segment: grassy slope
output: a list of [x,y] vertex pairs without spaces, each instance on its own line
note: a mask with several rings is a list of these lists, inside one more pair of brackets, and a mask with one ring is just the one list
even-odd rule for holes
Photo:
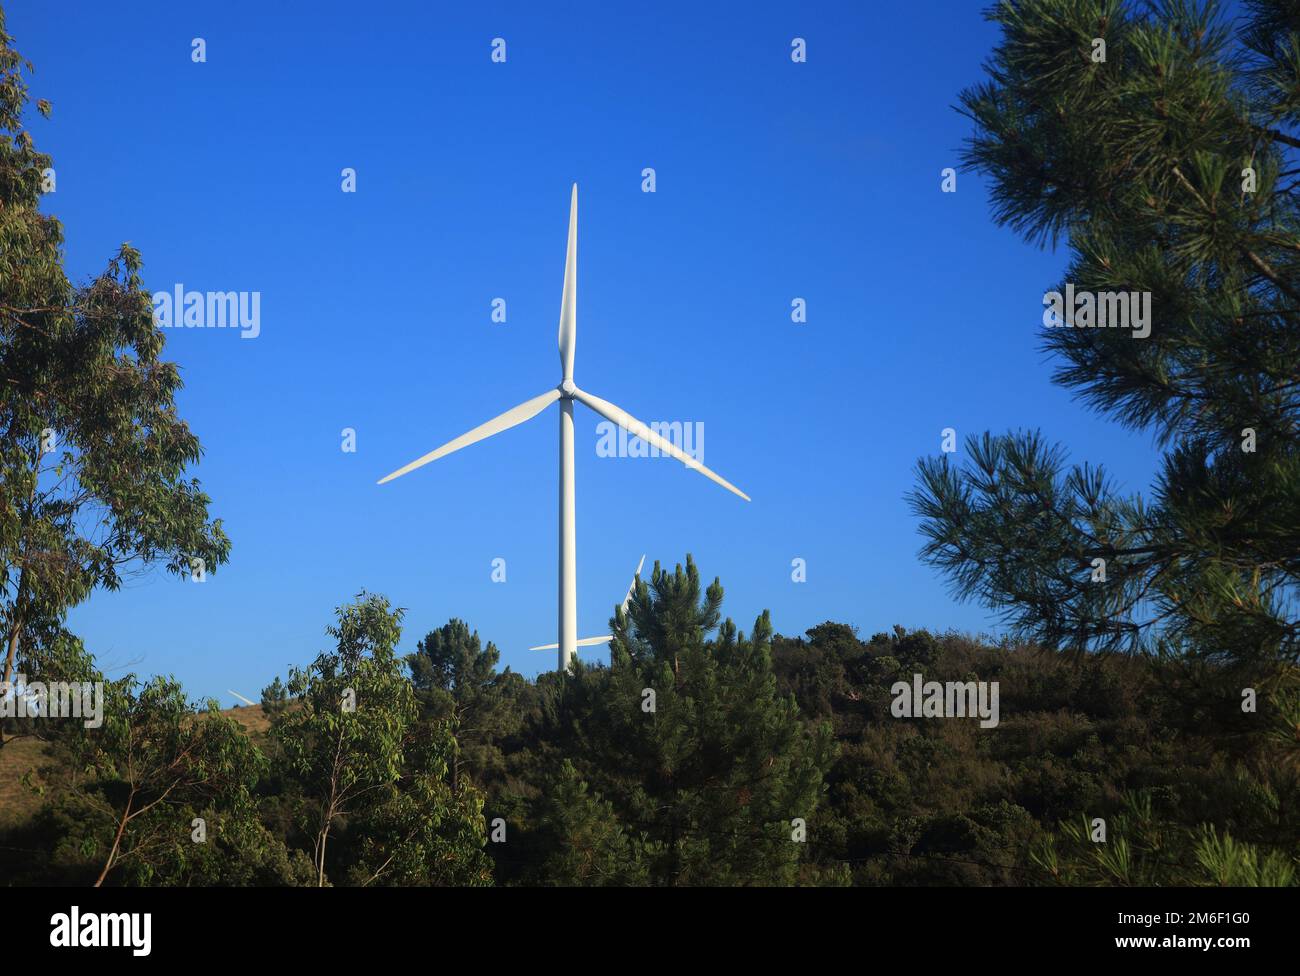
[[[7,742],[0,750],[0,833],[18,826],[30,819],[44,800],[41,796],[21,781],[30,770],[33,783],[51,789],[57,788],[57,783],[41,776],[39,770],[50,763],[50,752],[46,743],[33,737],[20,737]],[[270,722],[259,706],[244,706],[223,710],[223,715],[233,718],[246,728],[253,740],[259,744],[269,730]]]

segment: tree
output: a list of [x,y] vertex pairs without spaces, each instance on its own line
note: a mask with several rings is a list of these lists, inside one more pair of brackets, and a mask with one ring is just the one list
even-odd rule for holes
[[545,784],[536,806],[536,827],[523,843],[535,857],[536,865],[526,881],[532,885],[597,887],[640,885],[647,881],[647,872],[642,840],[629,834],[621,825],[613,805],[591,792],[571,761],[565,760]]
[[[329,866],[354,883],[443,884],[486,883],[491,879],[482,846],[486,838],[481,795],[468,784],[453,792],[446,778],[457,747],[450,722],[421,726],[413,690],[395,653],[403,611],[391,609],[383,597],[361,593],[353,603],[337,610],[338,624],[326,631],[337,640],[337,651],[321,653],[309,668],[292,670],[288,689],[300,706],[280,713],[271,730],[282,751],[286,772],[299,786],[297,819],[311,843],[317,885],[326,885]],[[330,839],[345,821],[358,827],[339,852],[331,854]]]
[[[13,48],[0,10],[0,281],[0,629],[4,656],[2,689],[45,648],[67,611],[99,587],[118,588],[125,574],[158,565],[175,574],[213,570],[227,559],[230,546],[219,521],[208,522],[208,498],[184,470],[200,458],[200,443],[177,414],[174,397],[181,385],[177,365],[162,360],[163,335],[153,322],[150,298],[142,283],[140,254],[125,243],[103,273],[86,285],[73,288],[64,271],[60,222],[39,212],[45,177],[53,171],[50,157],[37,151],[21,117],[29,97],[22,69],[32,70]],[[40,100],[38,110],[48,118],[50,105]]]
[[1125,793],[1121,811],[1116,815],[1104,843],[1095,842],[1095,826],[1086,816],[1060,825],[1060,835],[1047,837],[1033,852],[1033,858],[1055,884],[1075,886],[1144,886],[1288,887],[1297,884],[1297,862],[1281,850],[1261,850],[1251,844],[1238,842],[1229,832],[1204,823],[1194,829],[1170,822],[1154,810],[1150,792]]
[[957,592],[1001,609],[1018,633],[1049,645],[1085,649],[1169,652],[1267,669],[1300,657],[1300,215],[1299,210],[1300,14],[1289,0],[1250,0],[1238,50],[1218,18],[1218,4],[1163,3],[1141,6],[1119,0],[1024,0],[991,9],[1004,34],[988,65],[988,80],[962,93],[960,105],[976,126],[963,163],[990,178],[996,219],[1039,244],[1066,236],[1072,255],[1065,282],[1081,292],[1150,295],[1149,336],[1123,328],[1048,327],[1042,345],[1060,364],[1054,377],[1093,408],[1133,429],[1151,431],[1166,450],[1150,499],[1122,495],[1098,466],[1066,466],[1065,453],[1033,432],[971,438],[964,468],[942,460],[922,460],[912,503],[927,539],[922,555],[949,576]]
[[435,721],[452,721],[460,748],[451,764],[452,788],[458,788],[462,770],[466,769],[481,784],[489,774],[499,779],[503,774],[503,759],[499,741],[519,727],[519,715],[516,706],[523,683],[520,676],[507,669],[499,674],[496,670],[500,652],[490,641],[484,649],[477,632],[471,632],[466,622],[453,618],[446,625],[430,633],[417,644],[417,652],[406,658],[417,694]]
[[[103,675],[96,669],[92,655],[86,649],[80,638],[61,627],[53,627],[42,637],[40,654],[27,656],[21,673],[15,676],[15,693],[21,693],[24,685],[29,688],[35,681],[48,686],[61,682],[79,686],[86,682],[102,681]],[[0,735],[9,740],[19,737],[31,736],[42,739],[65,739],[75,730],[66,723],[46,721],[42,718],[31,716],[25,718],[13,717],[0,719]]]
[[401,781],[390,786],[355,822],[358,856],[348,872],[351,884],[486,886],[492,883],[490,861],[482,849],[486,838],[483,794],[466,782],[454,787],[451,774],[452,759],[459,751],[449,722],[423,723],[413,726],[406,746]]
[[288,702],[288,689],[277,675],[271,684],[262,689],[260,704],[263,714],[273,719],[287,708]]
[[650,581],[639,580],[626,615],[616,608],[609,669],[575,665],[550,718],[555,749],[571,760],[584,782],[616,811],[623,830],[644,849],[649,879],[663,885],[791,883],[797,877],[806,825],[813,820],[834,750],[829,724],[806,725],[791,697],[778,694],[770,656],[771,627],[766,613],[759,617],[749,639],[720,614],[723,591],[717,579],[702,593],[699,572],[690,557],[671,574],[656,565]]
[[[238,875],[266,883],[286,880],[289,865],[281,847],[279,852],[281,871],[275,871],[276,845],[259,826],[250,792],[264,770],[265,760],[236,721],[221,715],[214,700],[201,712],[189,704],[178,682],[158,677],[143,685],[131,676],[104,684],[103,725],[97,729],[77,725],[68,746],[71,769],[77,774],[58,812],[67,828],[59,844],[63,850],[100,863],[95,887],[115,875],[127,883],[180,883],[205,879],[214,884],[232,880],[220,864],[213,863],[214,852],[224,837]],[[196,839],[197,817],[203,819],[202,840]]]

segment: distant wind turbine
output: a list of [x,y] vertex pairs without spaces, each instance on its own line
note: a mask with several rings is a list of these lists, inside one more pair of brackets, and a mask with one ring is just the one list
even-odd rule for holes
[[256,704],[256,703],[245,697],[233,691],[228,689],[229,694],[251,706]]
[[577,183],[572,188],[570,215],[558,339],[563,378],[558,387],[513,408],[380,479],[381,485],[460,449],[525,422],[556,401],[560,401],[558,643],[558,670],[567,671],[576,652],[577,608],[574,444],[574,406],[575,400],[749,502],[749,496],[616,405],[577,388],[573,380],[576,339],[577,242]]
[[[646,557],[643,553],[621,606],[622,612],[626,612],[636,586],[637,579],[640,575]],[[600,637],[584,638],[579,639],[575,642],[577,647],[594,646],[602,644],[612,640],[612,635],[605,635]],[[550,650],[557,649],[559,645],[554,643],[529,648],[529,650]]]

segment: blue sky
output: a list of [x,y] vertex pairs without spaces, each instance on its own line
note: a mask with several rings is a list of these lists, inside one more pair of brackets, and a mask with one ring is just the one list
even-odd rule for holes
[[[525,648],[555,639],[557,410],[379,488],[376,478],[559,382],[556,337],[570,184],[580,183],[577,384],[645,420],[703,423],[706,464],[753,496],[749,505],[671,460],[597,457],[597,415],[577,408],[579,631],[601,634],[642,552],[671,564],[692,552],[706,577],[721,576],[728,612],[745,630],[766,606],[779,633],[797,634],[826,619],[856,624],[865,636],[893,625],[996,632],[996,619],[979,606],[954,603],[941,577],[916,559],[921,541],[904,499],[917,457],[939,452],[940,432],[1039,427],[1082,460],[1104,461],[1123,486],[1145,488],[1156,461],[1152,442],[1091,413],[1054,385],[1037,344],[1044,292],[1060,281],[1066,254],[1036,251],[991,222],[985,186],[964,173],[953,195],[939,192],[970,124],[951,108],[996,40],[974,0],[913,4],[541,4],[315,3],[307,14],[263,2],[89,4],[10,0],[7,29],[36,68],[31,94],[53,101],[53,120],[31,122],[39,146],[54,156],[58,183],[46,206],[65,223],[68,271],[79,281],[98,272],[124,240],[142,249],[148,287],[261,292],[261,335],[215,329],[171,330],[166,354],[182,366],[180,409],[205,446],[199,476],[234,543],[231,562],[200,585],[153,573],[76,608],[69,623],[111,672],[175,673],[194,697],[248,695],[325,647],[334,609],[365,587],[408,609],[403,648],[456,615],[501,647],[503,663],[529,675],[554,667],[554,654]],[[807,63],[790,61],[791,38],[807,39]],[[807,300],[807,324],[791,323],[792,298]],[[342,168],[357,170],[357,193],[340,192]],[[492,299],[507,299],[507,323],[490,321]],[[793,558],[807,560],[807,583],[791,582]],[[492,38],[505,38],[507,62],[490,61]],[[190,61],[194,37],[206,40],[207,63]],[[642,168],[656,169],[656,193],[642,193]],[[340,450],[345,427],[357,430],[356,453]],[[494,558],[506,559],[506,583],[491,582]]]

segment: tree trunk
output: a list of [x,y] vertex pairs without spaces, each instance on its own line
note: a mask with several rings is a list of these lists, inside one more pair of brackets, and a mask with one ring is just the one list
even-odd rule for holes
[[[12,629],[9,635],[5,661],[3,690],[6,694],[12,686],[17,650],[24,620],[23,608],[26,598],[26,588],[27,582],[25,568],[29,543],[30,521],[40,473],[41,461],[44,455],[44,441],[38,443],[37,454],[32,483],[27,502],[28,506],[26,514],[27,518],[20,537],[21,542],[18,554],[19,577],[13,605]],[[0,733],[0,744],[4,736]]]
[[318,846],[318,887],[323,887],[324,883],[324,869],[326,848],[330,826],[328,820],[320,835]]
[[12,686],[16,658],[23,622],[23,617],[17,602],[22,599],[22,582],[20,577],[19,592],[15,601],[14,614],[7,640],[7,648],[5,661],[3,690],[7,693]]
[[107,860],[99,876],[94,885],[96,888],[101,887],[114,862],[118,852],[125,828],[130,818],[130,812],[134,797],[134,789],[129,796],[127,805],[119,822],[114,841]]
[[[14,669],[22,626],[22,618],[15,603],[14,618],[10,632],[8,636],[3,678],[3,682],[0,686],[0,695],[8,695],[13,687]],[[0,747],[5,743],[6,739],[2,725],[0,725]]]

